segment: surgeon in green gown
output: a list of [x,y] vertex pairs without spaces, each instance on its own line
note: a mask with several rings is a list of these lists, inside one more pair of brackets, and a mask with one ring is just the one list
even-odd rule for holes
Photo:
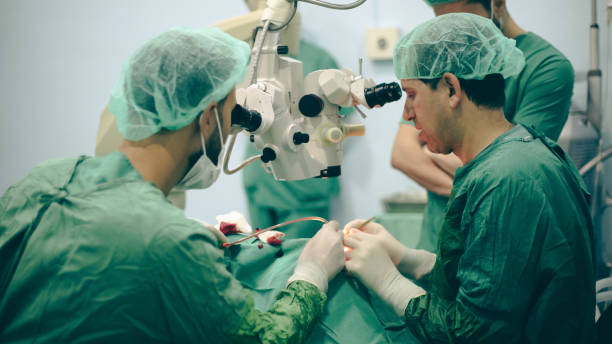
[[504,80],[521,72],[524,63],[523,52],[515,46],[515,41],[504,37],[491,20],[473,14],[455,13],[439,16],[420,25],[399,41],[394,50],[394,69],[406,95],[404,119],[413,121],[421,139],[433,153],[455,153],[463,164],[456,172],[448,207],[444,216],[437,253],[404,247],[380,225],[371,223],[358,231],[359,220],[349,223],[350,232],[343,241],[348,247],[346,269],[394,308],[397,314],[404,316],[413,334],[425,343],[592,343],[594,338],[594,296],[593,229],[589,211],[589,195],[573,163],[560,147],[540,132],[528,127],[508,121],[504,115]]
[[[508,13],[505,0],[425,0],[433,9],[436,15],[448,13],[467,12],[489,18],[492,14],[504,35],[515,40],[517,46],[525,55],[525,66],[520,73],[506,79],[504,113],[508,121],[534,128],[553,140],[557,140],[567,119],[573,90],[574,76],[573,68],[565,56],[548,42],[534,33],[526,31],[519,27]],[[402,121],[399,126],[392,153],[392,165],[401,171],[427,190],[428,197],[418,247],[435,252],[436,246],[451,188],[455,169],[462,164],[454,154],[448,155],[432,154],[418,139],[417,131],[410,122]]]
[[235,85],[244,78],[250,52],[248,45],[216,29],[173,29],[148,41],[129,58],[111,95],[109,105],[124,140],[118,150],[104,157],[77,157],[44,162],[7,190],[0,199],[0,336],[2,343],[82,343],[103,342],[136,343],[301,343],[323,312],[328,282],[345,264],[338,223],[329,222],[306,244],[288,281],[267,311],[256,310],[252,294],[228,272],[220,241],[226,238],[217,231],[188,218],[167,200],[168,193],[176,185],[186,189],[207,189],[218,177],[224,143],[229,133],[231,112],[235,104]]

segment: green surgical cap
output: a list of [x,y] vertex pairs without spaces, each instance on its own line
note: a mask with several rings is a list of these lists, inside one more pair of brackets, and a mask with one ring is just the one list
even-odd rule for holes
[[489,74],[500,74],[505,78],[516,75],[524,68],[524,55],[516,46],[516,42],[512,39],[506,38],[491,20],[477,15],[465,13],[452,13],[439,16],[420,25],[405,36],[401,38],[395,47],[393,60],[395,75],[400,79],[431,79],[440,78],[446,71],[455,74],[458,78],[483,80]]
[[119,132],[128,140],[137,141],[148,137],[163,129],[178,130],[193,122],[202,111],[212,102],[222,100],[230,93],[234,86],[244,78],[250,55],[250,49],[247,43],[234,38],[217,28],[194,29],[176,28],[164,33],[148,41],[137,50],[123,67],[119,81],[115,86],[110,96],[109,110],[115,117]]

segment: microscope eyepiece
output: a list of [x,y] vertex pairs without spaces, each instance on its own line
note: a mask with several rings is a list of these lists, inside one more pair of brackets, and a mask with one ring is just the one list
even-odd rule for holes
[[231,115],[231,125],[237,125],[249,132],[253,132],[259,128],[262,122],[261,114],[254,110],[249,110],[237,104],[232,110]]
[[390,83],[382,83],[370,88],[366,88],[364,91],[365,98],[367,103],[370,108],[377,106],[383,106],[384,104],[398,100],[401,98],[401,88],[397,82],[392,82]]

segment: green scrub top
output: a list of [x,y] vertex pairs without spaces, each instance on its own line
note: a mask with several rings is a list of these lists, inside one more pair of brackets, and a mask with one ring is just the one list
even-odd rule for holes
[[[339,177],[324,179],[317,178],[295,181],[276,181],[272,175],[267,173],[260,162],[256,162],[243,169],[243,182],[247,197],[250,222],[254,227],[265,228],[286,221],[308,216],[318,216],[328,219],[329,215],[330,197],[339,193]],[[305,76],[311,72],[322,69],[334,69],[338,67],[332,56],[325,50],[315,45],[301,40],[299,55],[294,57],[303,62],[303,72]],[[288,238],[312,237],[321,226],[317,223],[306,221],[287,226],[286,234]],[[260,154],[254,144],[248,143],[246,151],[246,157]],[[345,115],[350,114],[350,109],[342,109],[341,113]]]
[[586,188],[573,163],[560,147],[537,132],[519,125],[499,137],[468,164],[458,169],[439,240],[437,261],[429,277],[430,286],[426,295],[410,300],[405,312],[408,326],[418,338],[427,343],[592,343],[594,338],[594,312],[593,231]]
[[326,296],[310,283],[297,281],[279,291],[267,312],[255,309],[252,295],[227,271],[223,254],[214,235],[170,204],[159,189],[144,180],[122,153],[114,152],[106,157],[65,159],[43,163],[7,190],[0,200],[0,333],[3,343],[40,342],[68,343],[77,342],[217,343],[222,342],[251,343],[282,343],[303,341],[322,312]]
[[[525,67],[518,76],[506,80],[504,114],[511,123],[519,123],[534,128],[553,140],[557,140],[568,117],[574,82],[574,72],[570,62],[566,59],[564,55],[549,43],[535,34],[530,32],[516,36],[516,45],[525,54]],[[426,207],[420,241],[417,247],[435,252],[438,237],[446,208],[448,198],[428,191],[428,202]]]

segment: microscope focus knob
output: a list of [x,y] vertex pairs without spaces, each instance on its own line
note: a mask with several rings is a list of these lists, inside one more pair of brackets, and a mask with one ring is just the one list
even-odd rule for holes
[[345,136],[349,137],[350,136],[364,136],[365,134],[366,129],[364,124],[362,123],[352,123],[348,124],[344,124],[343,133],[344,131]]
[[309,134],[298,132],[296,132],[293,136],[293,142],[295,145],[299,145],[304,143],[308,143],[309,141]]
[[314,94],[308,94],[303,96],[300,100],[298,105],[300,111],[304,116],[311,117],[316,117],[322,111],[324,104],[322,99],[318,96]]
[[337,127],[332,127],[334,128],[330,128],[325,131],[325,139],[330,142],[336,144],[341,142],[344,138],[344,134],[341,129]]
[[274,150],[271,148],[267,147],[263,149],[261,159],[262,162],[265,163],[272,161],[276,159],[276,154]]
[[289,49],[287,45],[278,45],[277,48],[277,54],[280,55],[287,55],[289,53]]

